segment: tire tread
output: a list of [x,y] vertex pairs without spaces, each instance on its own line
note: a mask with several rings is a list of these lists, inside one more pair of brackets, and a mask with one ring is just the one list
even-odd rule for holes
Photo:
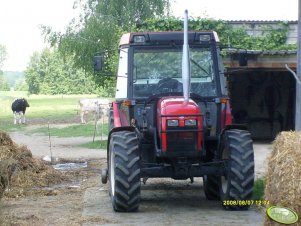
[[112,200],[112,204],[115,211],[120,212],[132,212],[138,210],[140,199],[140,160],[138,146],[138,140],[134,132],[126,131],[119,131],[113,133],[111,137],[111,142],[113,142],[112,149],[112,154],[114,155],[115,163],[115,192],[114,196],[115,197],[111,196]]
[[[226,194],[222,194],[222,200],[251,200],[254,183],[254,158],[253,143],[249,132],[244,130],[233,129],[225,132],[225,139],[229,149],[229,169],[228,174],[229,186],[228,190],[229,190]],[[250,207],[247,205],[227,205],[229,206],[223,206],[227,209],[232,210],[246,210]]]

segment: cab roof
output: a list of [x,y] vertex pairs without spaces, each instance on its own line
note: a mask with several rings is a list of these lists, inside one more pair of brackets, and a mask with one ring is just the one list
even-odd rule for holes
[[[125,34],[121,37],[119,45],[120,47],[126,45],[145,45],[152,44],[161,45],[173,43],[176,44],[183,44],[183,31],[170,31],[168,32],[143,32],[129,33]],[[189,31],[188,34],[188,43],[191,44],[206,44],[214,42],[218,44],[219,40],[217,33],[214,31]]]

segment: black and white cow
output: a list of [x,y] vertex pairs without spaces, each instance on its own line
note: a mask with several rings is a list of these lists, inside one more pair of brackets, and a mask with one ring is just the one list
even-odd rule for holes
[[18,98],[14,100],[11,107],[12,110],[14,115],[14,124],[21,124],[21,123],[25,124],[26,122],[25,116],[26,108],[30,106],[25,98]]

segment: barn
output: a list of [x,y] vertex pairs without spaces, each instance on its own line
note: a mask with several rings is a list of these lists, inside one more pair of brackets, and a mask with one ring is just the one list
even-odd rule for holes
[[[287,70],[285,65],[288,65],[292,70],[296,71],[297,54],[297,50],[283,50],[275,51],[253,50],[248,50],[226,49],[226,53],[223,59],[232,107],[234,122],[247,124],[254,140],[272,140],[281,131],[294,130],[296,82],[291,73]],[[244,26],[250,35],[259,36],[263,27],[268,26],[275,28],[280,21],[227,21],[233,26]],[[297,21],[288,21],[289,29],[287,40],[287,44],[293,44],[297,42]]]

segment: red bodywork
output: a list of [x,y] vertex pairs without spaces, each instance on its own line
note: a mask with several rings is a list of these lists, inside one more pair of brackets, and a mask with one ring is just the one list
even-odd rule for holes
[[113,102],[113,113],[114,123],[114,127],[121,127],[121,121],[120,119],[118,106],[116,102]]
[[116,127],[129,126],[129,124],[125,113],[122,109],[122,106],[120,110],[120,108],[117,103],[117,102],[114,101],[113,104],[113,112],[114,124],[114,128]]
[[[158,131],[162,142],[162,150],[165,151],[167,150],[167,132],[166,134],[167,128],[167,120],[175,119],[179,120],[179,128],[185,128],[185,120],[190,119],[197,119],[197,130],[198,128],[197,137],[197,149],[201,151],[202,143],[202,120],[201,111],[197,104],[193,100],[189,99],[189,101],[185,102],[183,97],[166,97],[159,100],[157,104],[157,127],[162,129]],[[185,136],[185,133],[182,135]]]
[[221,127],[222,129],[225,128],[226,125],[231,125],[232,123],[232,117],[230,104],[228,99],[226,102],[227,103],[222,103],[221,120]]

